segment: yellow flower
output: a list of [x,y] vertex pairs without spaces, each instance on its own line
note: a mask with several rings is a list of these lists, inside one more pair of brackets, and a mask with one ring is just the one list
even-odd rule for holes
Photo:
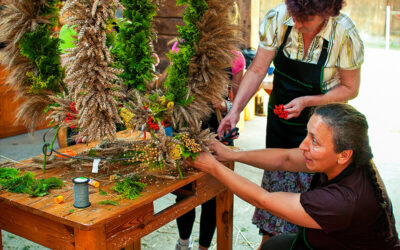
[[168,102],[167,107],[169,109],[174,107],[174,102],[170,101],[172,102]]
[[134,123],[133,125],[131,122],[131,121],[134,117],[135,115],[127,109],[124,107],[120,109],[120,115],[123,120],[126,127],[129,128],[133,128]]
[[169,153],[169,155],[172,159],[177,160],[181,158],[182,151],[180,146],[178,143]]
[[163,104],[166,102],[166,97],[165,96],[161,96],[159,99],[162,105]]
[[106,29],[107,31],[111,31],[113,27],[113,25],[114,24],[110,23],[106,25]]

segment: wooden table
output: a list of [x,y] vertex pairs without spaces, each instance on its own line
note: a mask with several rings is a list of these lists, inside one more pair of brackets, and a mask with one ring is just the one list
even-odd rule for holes
[[[97,188],[89,187],[89,199],[92,205],[84,210],[73,207],[73,181],[67,181],[64,188],[51,191],[51,195],[38,198],[32,198],[25,194],[19,194],[9,193],[4,191],[0,192],[0,228],[50,248],[55,249],[140,249],[140,239],[150,233],[217,195],[217,243],[218,249],[232,249],[233,195],[229,190],[208,174],[192,171],[182,180],[164,179],[146,187],[141,197],[134,200],[120,200],[118,206],[106,205],[99,205],[98,202],[107,199],[111,200],[111,188],[114,184],[101,181],[101,189],[107,191],[109,196],[102,196]],[[192,190],[185,199],[157,213],[154,213],[154,200],[177,190],[191,182]],[[65,169],[54,168],[49,170],[43,175],[40,170],[34,171],[37,178],[47,178],[51,176],[61,177],[65,173]],[[63,195],[65,201],[59,205],[54,202],[55,195]],[[233,163],[228,163],[229,167],[233,168]],[[79,145],[68,148],[79,147],[83,147]]]

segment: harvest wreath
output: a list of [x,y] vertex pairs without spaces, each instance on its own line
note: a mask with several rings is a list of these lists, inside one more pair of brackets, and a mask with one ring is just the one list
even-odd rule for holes
[[[237,50],[239,41],[235,36],[238,26],[231,24],[230,13],[234,4],[234,0],[177,0],[178,5],[187,5],[183,17],[185,25],[178,28],[179,53],[168,53],[171,63],[167,70],[168,75],[165,81],[153,84],[159,80],[153,68],[154,63],[152,41],[156,36],[152,30],[152,22],[160,2],[145,0],[136,1],[128,0],[68,0],[60,13],[67,15],[66,24],[74,28],[78,34],[74,49],[70,49],[66,55],[66,78],[62,81],[63,71],[59,63],[58,40],[50,33],[54,17],[58,16],[56,9],[58,0],[18,1],[7,0],[4,11],[8,16],[0,22],[0,42],[5,41],[9,45],[4,51],[8,55],[2,62],[7,64],[12,73],[7,81],[21,88],[21,92],[40,96],[41,106],[35,106],[34,112],[23,108],[20,112],[23,119],[32,123],[36,122],[32,114],[40,114],[50,109],[46,116],[58,127],[76,127],[79,136],[86,136],[89,141],[103,141],[99,146],[66,159],[43,159],[43,166],[52,167],[62,165],[77,169],[82,167],[82,158],[94,159],[99,158],[105,159],[100,167],[104,174],[111,175],[122,169],[114,170],[112,166],[118,158],[123,160],[117,165],[124,166],[126,175],[130,175],[135,171],[135,166],[142,165],[153,168],[173,169],[182,179],[182,157],[194,157],[202,150],[207,150],[206,143],[216,136],[207,129],[202,130],[201,125],[212,113],[211,100],[222,99],[229,81],[226,71],[233,56],[232,50]],[[49,49],[42,49],[38,51],[52,54],[37,56],[49,58],[49,64],[55,65],[56,73],[43,72],[35,59],[30,60],[27,47],[37,47],[26,42],[29,32],[41,33],[48,41]],[[117,139],[116,124],[123,124],[125,128],[135,132],[148,131],[151,136],[134,141]],[[115,10],[122,7],[124,19],[118,21],[115,16]],[[13,26],[16,17],[28,16]],[[45,144],[45,156],[48,149],[53,150],[52,145]],[[116,24],[119,29],[118,33],[111,31]],[[52,75],[49,79],[43,78],[41,74]],[[36,12],[43,16],[29,15]],[[44,22],[42,26],[34,22]],[[110,45],[109,40],[116,41]],[[172,135],[165,129],[173,131]]]

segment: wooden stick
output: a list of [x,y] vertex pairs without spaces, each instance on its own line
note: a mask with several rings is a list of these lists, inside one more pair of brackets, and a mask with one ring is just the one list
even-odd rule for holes
[[216,112],[218,123],[220,123],[222,119],[222,114],[220,110],[218,109],[216,109]]

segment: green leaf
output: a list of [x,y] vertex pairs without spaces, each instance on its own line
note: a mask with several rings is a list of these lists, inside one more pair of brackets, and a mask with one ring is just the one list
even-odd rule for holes
[[119,205],[117,201],[109,200],[105,200],[103,201],[99,201],[98,204],[101,205],[110,205],[117,206]]
[[126,178],[121,180],[120,180],[116,183],[114,188],[112,189],[115,191],[123,197],[131,200],[136,198],[140,196],[140,194],[144,189],[146,185],[147,184],[143,183],[137,181],[132,178]]
[[99,187],[99,191],[100,195],[104,195],[103,196],[107,195],[107,192],[103,190],[100,188]]

